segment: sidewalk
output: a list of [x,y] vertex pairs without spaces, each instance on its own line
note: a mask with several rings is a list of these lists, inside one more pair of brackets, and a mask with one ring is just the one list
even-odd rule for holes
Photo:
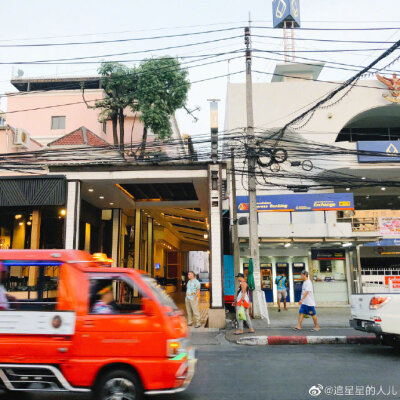
[[[296,325],[298,317],[298,307],[290,308],[286,311],[277,312],[277,307],[269,307],[270,324],[265,320],[252,320],[255,331],[255,334],[249,334],[247,328],[243,335],[236,335],[231,323],[227,323],[226,334],[226,339],[231,342],[238,344],[251,345],[272,345],[317,344],[372,344],[377,343],[375,336],[368,333],[357,331],[349,327],[350,311],[350,306],[334,308],[322,307],[317,307],[317,317],[321,330],[317,332],[311,331],[314,326],[312,318],[305,318],[303,322],[301,331],[294,331],[293,328]],[[232,319],[234,316],[230,313],[228,318]]]

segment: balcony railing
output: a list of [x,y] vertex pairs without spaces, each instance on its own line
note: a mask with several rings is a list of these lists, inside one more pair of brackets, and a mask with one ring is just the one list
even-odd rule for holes
[[344,217],[342,218],[338,218],[337,222],[350,223],[351,223],[352,231],[355,232],[367,232],[378,231],[379,229],[379,222],[378,218],[371,217],[371,218],[349,217]]

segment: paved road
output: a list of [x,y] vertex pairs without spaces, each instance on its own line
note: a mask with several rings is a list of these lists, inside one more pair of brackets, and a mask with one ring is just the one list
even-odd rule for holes
[[[226,343],[221,335],[218,339],[198,341],[209,343],[198,347],[198,368],[197,373],[189,389],[182,395],[153,397],[158,400],[231,400],[235,399],[256,400],[297,400],[317,398],[322,399],[400,399],[400,355],[394,353],[391,348],[378,346],[336,345],[247,347]],[[336,390],[353,390],[354,395],[326,395],[322,392],[321,396],[313,397],[308,394],[310,388],[321,384],[324,389],[337,386]],[[47,395],[35,395],[28,398],[38,400],[86,400],[88,396],[65,395],[61,396]],[[371,387],[375,387],[375,395],[367,396],[366,391],[372,392]],[[393,385],[398,392],[397,396],[393,395]],[[385,394],[376,395],[382,387]],[[360,395],[355,395],[356,389]]]

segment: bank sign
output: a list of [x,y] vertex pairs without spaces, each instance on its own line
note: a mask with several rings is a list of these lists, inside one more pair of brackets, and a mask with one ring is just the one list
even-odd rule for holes
[[[263,195],[257,196],[257,212],[271,212],[275,211],[282,212],[322,211],[345,210],[354,210],[354,198],[352,193],[325,193],[321,194],[301,194],[279,195]],[[248,213],[249,209],[248,196],[237,196],[237,211],[240,213]]]
[[[299,0],[273,0],[272,6],[273,8],[273,28],[281,28],[284,26],[284,22],[294,22],[295,27],[300,27],[300,4]],[[290,23],[288,26],[291,27]]]
[[358,162],[361,163],[373,163],[382,162],[387,163],[400,162],[400,141],[361,141],[357,142]]

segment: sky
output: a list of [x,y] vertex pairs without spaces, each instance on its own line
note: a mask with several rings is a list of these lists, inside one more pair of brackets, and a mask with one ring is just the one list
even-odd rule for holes
[[[188,108],[194,110],[197,122],[182,109],[176,113],[182,134],[200,135],[208,133],[210,124],[208,99],[220,99],[219,126],[223,131],[226,88],[228,79],[232,82],[244,82],[243,28],[251,19],[253,48],[260,51],[254,53],[253,69],[264,73],[253,73],[253,82],[269,82],[276,64],[282,62],[282,55],[270,52],[283,50],[282,29],[266,29],[272,27],[272,0],[186,0],[106,0],[37,0],[1,1],[2,22],[1,27],[0,46],[0,94],[15,91],[9,81],[12,75],[22,71],[25,77],[53,77],[95,75],[101,60],[127,61],[126,65],[138,64],[142,59],[161,55],[180,56],[182,65],[189,69],[189,78],[192,83],[188,98]],[[297,56],[332,62],[365,66],[380,54],[385,49],[393,42],[400,39],[400,29],[376,31],[295,31]],[[302,28],[345,28],[400,27],[400,0],[300,0],[300,9]],[[116,43],[37,47],[9,47],[17,45],[97,41],[98,40],[139,39]],[[320,75],[320,80],[344,80],[356,73],[357,67],[352,71],[330,68],[325,68]],[[74,64],[48,65],[16,64],[22,62],[89,57],[94,58],[73,60]],[[379,44],[321,42],[304,40],[300,38],[343,40],[383,41]],[[210,31],[220,31],[177,37],[146,39],[150,37]],[[315,52],[315,50],[337,50],[350,49],[346,52]],[[2,96],[0,103],[0,108],[6,110],[6,97]],[[400,70],[400,61],[391,68]],[[119,53],[130,53],[125,55],[109,56]],[[83,65],[83,61],[97,62]],[[182,47],[159,50],[178,46]]]

